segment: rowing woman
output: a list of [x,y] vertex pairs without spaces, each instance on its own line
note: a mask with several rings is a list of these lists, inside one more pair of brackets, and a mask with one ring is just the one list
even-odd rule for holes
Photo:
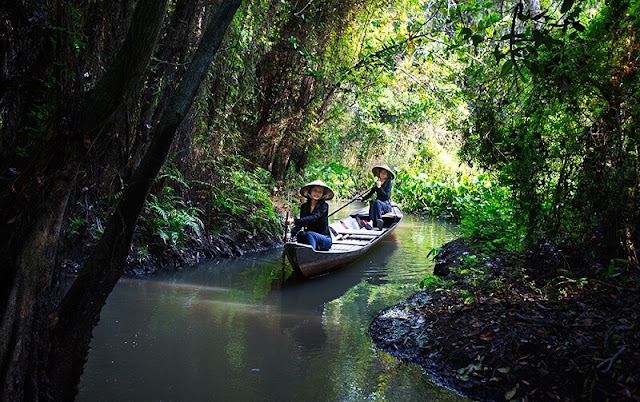
[[361,200],[365,201],[375,193],[377,198],[370,200],[369,213],[369,220],[378,230],[382,230],[384,226],[384,222],[381,217],[386,213],[391,212],[392,208],[391,203],[391,199],[392,181],[395,177],[393,171],[386,165],[372,167],[373,174],[378,177],[378,179],[372,189]]

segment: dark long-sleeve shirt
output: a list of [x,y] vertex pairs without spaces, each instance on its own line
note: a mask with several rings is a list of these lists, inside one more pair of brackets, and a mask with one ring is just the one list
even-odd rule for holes
[[300,206],[300,218],[294,219],[294,226],[292,230],[292,235],[297,234],[304,226],[307,230],[329,236],[328,214],[329,206],[324,200],[319,200],[312,212],[310,202],[309,200]]
[[385,202],[390,201],[391,197],[392,183],[392,178],[387,178],[382,184],[380,188],[376,187],[372,188],[363,198],[363,202],[364,201],[371,197],[375,193],[378,200]]

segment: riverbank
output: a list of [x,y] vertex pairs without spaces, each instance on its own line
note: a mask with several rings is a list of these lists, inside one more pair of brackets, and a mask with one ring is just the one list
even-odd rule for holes
[[443,272],[450,271],[444,282],[433,281],[431,289],[416,293],[406,301],[381,311],[370,325],[369,332],[377,347],[403,361],[421,366],[437,382],[469,398],[480,400],[640,400],[640,281],[638,269],[617,261],[606,267],[585,257],[584,250],[560,249],[545,243],[524,255],[508,255],[477,261],[473,253],[458,242],[452,242],[438,254],[444,265],[437,267]]
[[[160,271],[173,271],[199,263],[202,259],[219,257],[224,258],[230,258],[239,257],[247,253],[275,248],[282,244],[282,237],[267,233],[248,234],[243,221],[236,220],[228,223],[229,229],[222,234],[203,233],[199,234],[189,232],[185,234],[186,239],[181,248],[170,247],[154,238],[147,232],[136,232],[132,242],[131,250],[128,256],[125,271],[125,276],[133,277],[150,275]],[[61,249],[61,264],[63,271],[72,274],[76,274],[82,269],[82,265],[97,242],[96,238],[86,233],[63,242]]]

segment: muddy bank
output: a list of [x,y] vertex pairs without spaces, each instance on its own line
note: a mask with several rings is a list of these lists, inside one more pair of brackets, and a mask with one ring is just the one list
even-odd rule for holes
[[437,284],[430,290],[418,292],[404,302],[382,311],[371,323],[369,333],[378,347],[403,361],[420,366],[437,381],[465,396],[479,400],[640,400],[640,291],[638,269],[627,264],[604,267],[584,257],[583,250],[564,250],[545,244],[524,255],[503,256],[470,264],[476,256],[459,241],[443,248],[441,272],[451,271],[444,283]]
[[[232,258],[241,256],[249,252],[260,251],[280,246],[282,242],[281,237],[265,234],[255,236],[247,234],[240,221],[222,235],[217,235],[208,234],[198,237],[191,235],[180,249],[168,247],[147,235],[139,233],[135,234],[130,252],[127,261],[125,276],[145,276],[161,271],[171,271],[184,268],[198,263],[204,258]],[[81,270],[83,263],[97,242],[98,241],[87,234],[84,238],[79,236],[72,242],[67,240],[63,245],[59,260],[64,273],[74,274]]]

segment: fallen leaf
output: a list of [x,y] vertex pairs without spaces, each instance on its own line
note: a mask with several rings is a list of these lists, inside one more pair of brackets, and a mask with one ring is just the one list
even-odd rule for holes
[[484,341],[490,341],[496,339],[496,336],[495,332],[491,331],[485,333],[480,335],[480,339]]
[[466,381],[465,382],[469,380],[469,376],[467,375],[456,375],[457,378],[462,381]]

